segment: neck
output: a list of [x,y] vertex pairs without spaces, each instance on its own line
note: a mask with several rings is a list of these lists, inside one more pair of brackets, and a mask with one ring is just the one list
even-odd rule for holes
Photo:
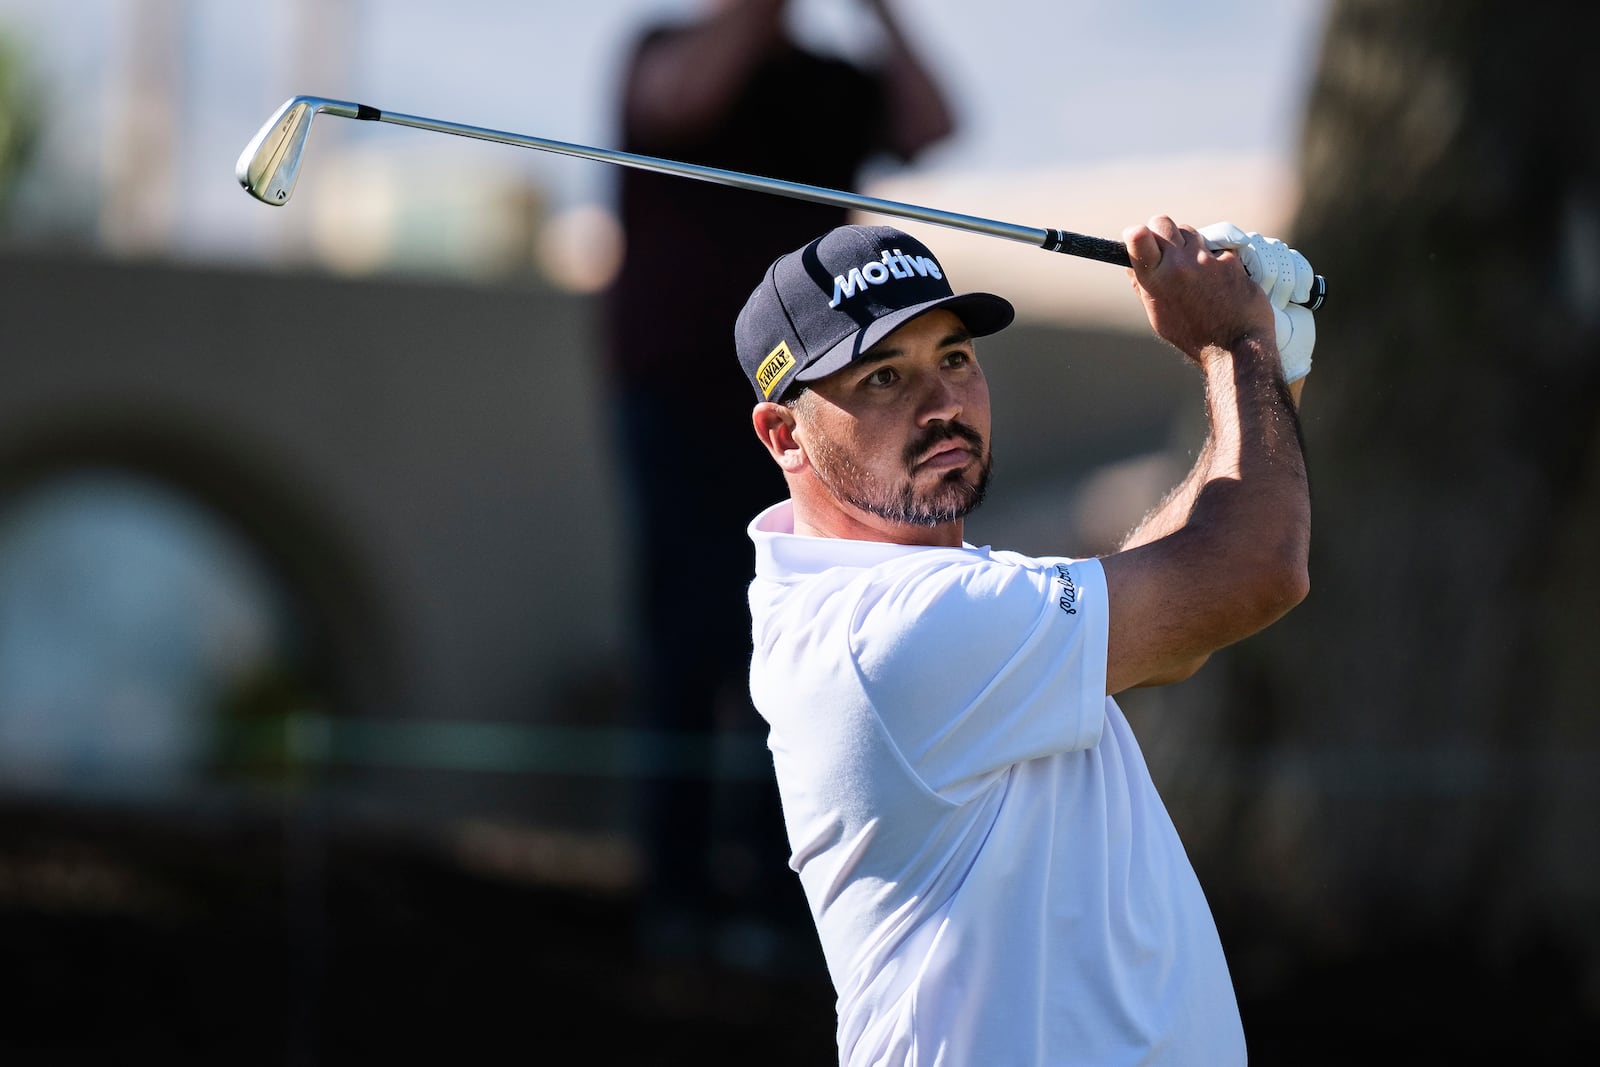
[[930,547],[960,547],[963,543],[964,522],[960,519],[932,527],[895,523],[836,499],[830,494],[807,490],[813,487],[796,485],[791,479],[791,498],[793,502],[794,532],[800,535]]

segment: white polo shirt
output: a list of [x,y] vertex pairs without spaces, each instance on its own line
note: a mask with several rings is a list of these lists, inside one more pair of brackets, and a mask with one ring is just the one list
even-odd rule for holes
[[748,591],[753,623],[752,697],[765,718],[792,851],[838,997],[840,1063],[1012,1067],[1016,1065],[1238,1065],[1247,1057],[1232,985],[1211,912],[1123,714],[1105,692],[1108,616],[1104,576],[1099,561],[1031,557],[974,547],[938,549],[793,535],[791,504],[768,508],[751,525],[757,573]]

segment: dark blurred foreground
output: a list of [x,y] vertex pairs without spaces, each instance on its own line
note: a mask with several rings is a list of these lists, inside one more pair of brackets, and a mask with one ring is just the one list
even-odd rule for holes
[[393,1057],[475,1061],[485,1057],[601,1063],[826,1063],[832,1044],[832,992],[815,967],[797,963],[792,974],[641,963],[632,950],[633,897],[625,891],[539,884],[467,869],[444,841],[308,824],[306,812],[205,814],[157,819],[13,805],[0,824],[0,938],[5,957],[0,1059],[9,1064],[91,1063],[129,1054],[174,1063],[284,1064],[363,1063]]
[[[151,812],[76,810],[12,801],[0,816],[0,945],[4,945],[0,1060],[8,1064],[74,1064],[138,1054],[168,1063],[291,1064],[500,1060],[635,1064],[821,1064],[832,1062],[833,997],[817,955],[803,953],[784,966],[753,969],[729,963],[677,966],[641,961],[630,936],[636,901],[626,886],[583,887],[585,856],[547,849],[535,863],[495,865],[474,857],[447,833],[359,830],[302,806]],[[1574,971],[1558,940],[1528,946],[1492,967],[1464,945],[1411,939],[1403,930],[1355,955],[1320,959],[1252,924],[1250,901],[1215,900],[1256,1064],[1575,1063],[1600,1051],[1593,1020],[1582,1016]]]

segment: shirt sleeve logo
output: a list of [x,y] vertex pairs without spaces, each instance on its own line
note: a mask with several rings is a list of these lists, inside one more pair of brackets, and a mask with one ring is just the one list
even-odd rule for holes
[[1075,604],[1078,594],[1077,588],[1067,566],[1063,564],[1057,564],[1055,568],[1056,572],[1055,582],[1058,587],[1060,595],[1058,601],[1058,605],[1065,614],[1073,615],[1077,613]]
[[785,341],[780,341],[776,347],[768,354],[758,366],[755,378],[764,398],[770,398],[777,385],[797,364]]

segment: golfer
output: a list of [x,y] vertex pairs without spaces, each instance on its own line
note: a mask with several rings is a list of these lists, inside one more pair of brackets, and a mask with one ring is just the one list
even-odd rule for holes
[[839,1062],[851,1065],[1243,1065],[1246,1044],[1225,957],[1207,902],[1114,695],[1189,677],[1212,652],[1272,624],[1308,594],[1309,499],[1295,406],[1315,335],[1309,312],[1289,302],[1311,283],[1310,265],[1281,242],[1223,224],[1203,232],[1160,216],[1124,232],[1132,282],[1154,331],[1195,367],[1204,383],[1209,436],[1191,471],[1111,555],[1031,557],[965,542],[962,521],[982,501],[992,462],[990,399],[977,342],[1012,322],[1012,305],[993,293],[956,293],[932,250],[893,227],[842,226],[773,262],[736,321],[737,354],[756,395],[753,429],[787,481],[788,497],[754,518],[752,698],[766,721],[791,852],[837,993]]

